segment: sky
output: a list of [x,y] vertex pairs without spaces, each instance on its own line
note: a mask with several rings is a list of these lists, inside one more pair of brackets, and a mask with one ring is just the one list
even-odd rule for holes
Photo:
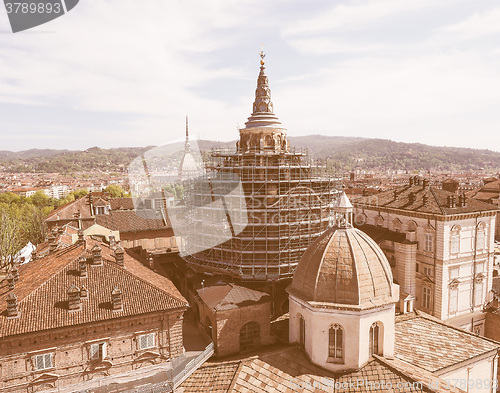
[[292,136],[316,134],[390,139],[396,141],[500,150],[500,3],[496,0],[274,0],[257,2],[244,0],[82,0],[70,13],[45,24],[15,35],[11,31],[5,10],[0,7],[0,150],[23,150],[32,148],[85,149],[93,146],[110,147],[161,145],[184,139],[185,116],[189,115],[190,133],[195,138],[217,140],[235,140],[251,112],[259,66],[259,52],[263,42],[275,113]]

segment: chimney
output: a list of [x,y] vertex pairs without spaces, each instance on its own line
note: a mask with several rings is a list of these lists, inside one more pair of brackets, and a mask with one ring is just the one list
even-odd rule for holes
[[430,181],[428,179],[424,179],[423,182],[423,187],[426,188],[430,185]]
[[37,259],[37,252],[35,251],[33,251],[31,255],[31,260],[34,261]]
[[10,272],[9,274],[6,279],[7,279],[8,285],[8,287],[10,291],[15,289],[15,281],[14,277]]
[[55,241],[55,237],[54,239],[53,237],[54,241],[50,242],[49,247],[49,253],[52,254],[57,250],[58,243],[56,242]]
[[87,277],[87,262],[85,257],[81,256],[78,260],[78,265],[80,277]]
[[62,227],[58,227],[58,234],[61,235],[64,233],[64,228]]
[[92,264],[94,266],[102,265],[102,259],[101,248],[97,243],[92,249],[92,253],[93,257]]
[[88,292],[85,286],[82,285],[81,289],[80,290],[80,298],[83,299],[88,297]]
[[124,249],[119,246],[115,249],[114,254],[116,262],[119,266],[124,267]]
[[411,204],[415,202],[415,194],[416,193],[412,192],[409,195],[409,203]]
[[14,266],[11,273],[12,273],[14,280],[14,282],[17,282],[19,279],[19,273],[18,269],[16,265],[14,265]]
[[423,198],[423,204],[426,206],[428,203],[428,199],[429,199],[428,195],[424,195]]
[[12,292],[6,297],[7,307],[7,318],[10,319],[19,317],[20,312],[19,312],[17,300],[17,296],[13,293]]
[[74,285],[72,285],[68,290],[67,292],[69,309],[71,311],[77,311],[81,310],[81,302],[80,289]]
[[155,268],[154,267],[154,260],[152,256],[150,255],[148,258],[148,267],[151,269]]
[[413,176],[409,178],[409,186],[413,186],[414,184],[414,178]]
[[123,311],[122,297],[122,293],[121,291],[118,287],[114,287],[114,288],[111,294],[112,302],[112,307],[113,311]]
[[463,193],[459,195],[458,199],[459,207],[465,207],[466,205],[466,201],[467,197],[466,197],[465,193]]
[[116,241],[115,236],[114,234],[110,234],[109,237],[109,244],[111,249],[114,249],[112,248],[116,247]]
[[80,228],[78,231],[78,243],[83,243],[84,241],[84,234],[82,230]]

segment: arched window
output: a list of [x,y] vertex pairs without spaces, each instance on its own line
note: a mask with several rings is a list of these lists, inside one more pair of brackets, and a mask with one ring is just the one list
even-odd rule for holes
[[305,346],[305,321],[302,315],[299,314],[299,343],[302,348],[306,347]]
[[417,223],[416,225],[415,221],[409,221],[407,225],[407,230],[410,231],[416,231],[417,229]]
[[476,231],[477,229],[476,242],[476,249],[479,250],[484,250],[486,247],[486,225],[484,222],[480,222],[477,226]]
[[343,330],[341,326],[337,324],[330,326],[329,333],[329,350],[328,361],[336,363],[343,363],[343,356],[344,352],[343,348],[344,338],[344,334]]
[[254,321],[246,323],[241,329],[240,332],[240,350],[243,351],[248,350],[254,348],[260,344],[260,327],[258,323]]
[[400,220],[396,218],[393,222],[393,230],[396,232],[401,232],[401,228],[402,224]]
[[379,339],[380,327],[378,322],[376,322],[371,325],[369,335],[370,333],[369,340],[369,355],[371,356],[374,354],[379,354]]
[[451,314],[455,314],[458,310],[458,284],[454,281],[449,287],[449,313]]
[[457,225],[456,225],[451,229],[450,236],[450,253],[453,254],[458,254],[460,250],[460,235],[461,227]]
[[383,226],[384,224],[384,218],[380,215],[379,215],[375,217],[375,225],[378,226]]

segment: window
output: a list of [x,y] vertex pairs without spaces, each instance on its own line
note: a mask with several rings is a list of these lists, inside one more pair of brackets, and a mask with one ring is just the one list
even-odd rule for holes
[[90,360],[91,360],[95,361],[104,359],[106,356],[106,347],[105,343],[95,343],[90,345],[90,349],[89,356]]
[[45,354],[35,355],[34,358],[34,364],[35,370],[43,370],[48,369],[53,367],[53,354],[51,353],[47,353]]
[[476,248],[478,250],[482,250],[486,248],[486,232],[485,230],[486,226],[483,221],[477,225],[477,229]]
[[427,276],[431,277],[432,275],[432,267],[426,266],[424,266],[424,274]]
[[254,348],[260,344],[260,327],[258,323],[254,321],[246,323],[241,329],[240,332],[240,350],[243,351],[248,350]]
[[450,236],[450,253],[453,254],[458,254],[460,250],[460,229],[462,229],[458,226],[454,226],[451,231]]
[[336,324],[329,328],[329,361],[339,363],[343,363],[343,330],[341,326]]
[[380,328],[378,323],[373,323],[371,327],[370,326],[369,339],[369,356],[371,356],[374,354],[379,354],[379,332]]
[[431,309],[431,288],[429,287],[423,287],[423,299],[422,304],[423,308],[425,308],[429,310]]
[[299,343],[302,348],[306,347],[305,346],[305,321],[302,315],[300,315],[299,322]]
[[393,230],[396,232],[401,232],[401,224],[402,224],[400,220],[399,219],[395,219],[393,222]]
[[452,314],[456,313],[458,309],[458,286],[454,286],[449,288],[449,313]]
[[433,250],[433,235],[429,233],[426,233],[424,236],[424,250],[428,252],[432,252]]
[[103,206],[99,206],[95,207],[95,210],[97,215],[101,215],[105,214],[105,207]]
[[139,344],[139,348],[140,350],[155,347],[155,333],[147,333],[149,334],[144,334],[139,336],[138,338]]

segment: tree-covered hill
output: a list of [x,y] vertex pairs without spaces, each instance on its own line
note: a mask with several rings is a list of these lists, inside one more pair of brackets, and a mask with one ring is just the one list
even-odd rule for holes
[[[414,143],[403,143],[380,139],[372,139],[349,137],[311,135],[298,137],[289,137],[291,147],[306,148],[311,156],[328,160],[337,170],[346,171],[355,169],[450,170],[476,170],[480,168],[499,170],[500,166],[500,152],[463,148],[432,146]],[[109,172],[123,172],[133,159],[152,148],[146,147],[106,149],[95,147],[82,151],[67,151],[39,150],[40,155],[36,155],[36,150],[15,153],[9,152],[0,152],[0,170],[15,172],[24,172],[28,171],[65,173],[97,170]],[[162,152],[175,165],[181,159],[184,143],[179,142],[162,147]],[[206,151],[214,148],[235,149],[236,141],[222,142],[201,140],[197,142],[201,149]],[[197,146],[193,140],[192,146]]]

